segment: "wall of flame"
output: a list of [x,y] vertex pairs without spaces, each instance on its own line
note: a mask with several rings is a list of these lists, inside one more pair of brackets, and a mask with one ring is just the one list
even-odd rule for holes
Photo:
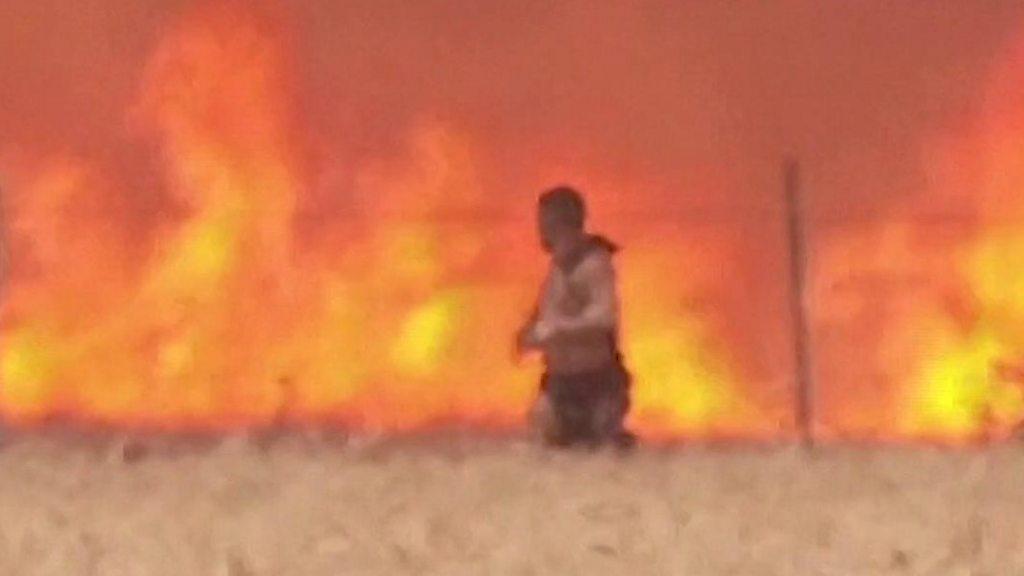
[[[853,108],[857,93],[802,98],[804,86],[832,85],[803,43],[831,42],[813,32],[839,25],[796,2],[781,15],[751,5],[728,20],[665,5],[666,21],[685,21],[697,36],[678,36],[639,9],[586,10],[568,1],[541,32],[522,24],[520,42],[490,47],[485,34],[540,17],[538,5],[500,16],[482,12],[475,26],[452,24],[452,35],[504,53],[507,76],[524,76],[513,88],[501,73],[479,81],[488,67],[414,26],[452,13],[442,2],[389,20],[385,9],[353,5],[352,26],[323,32],[315,4],[226,2],[137,3],[123,12],[155,32],[152,39],[127,33],[115,59],[84,58],[47,36],[72,93],[10,89],[12,109],[32,110],[32,93],[53,117],[5,117],[18,137],[0,147],[6,275],[0,324],[0,412],[9,423],[30,426],[61,418],[91,424],[171,429],[228,428],[295,422],[394,431],[454,422],[494,428],[517,427],[535,392],[539,365],[512,363],[510,337],[530,306],[544,263],[533,236],[533,198],[543,186],[569,180],[586,190],[594,207],[594,225],[626,246],[621,258],[627,354],[635,379],[633,424],[650,437],[708,435],[787,437],[793,433],[792,348],[787,255],[778,161],[784,151],[805,148],[812,236],[811,291],[818,431],[822,436],[966,438],[1008,434],[1024,414],[1024,397],[1015,375],[1024,349],[1018,256],[1024,240],[1015,192],[1023,175],[1024,105],[1015,89],[1024,83],[1024,52],[998,44],[1011,27],[993,11],[985,40],[959,40],[976,54],[969,63],[951,60],[932,70],[971,70],[977,86],[949,88],[951,105],[872,150],[853,147],[864,127],[902,113],[899,103],[881,120],[867,107],[844,120],[825,121],[825,101]],[[611,101],[600,89],[569,100],[559,95],[603,72],[589,61],[600,55],[613,75],[603,87],[637,84],[635,100]],[[424,77],[445,72],[399,47],[419,33],[433,54],[478,72],[425,82]],[[796,22],[802,32],[740,62],[737,54],[775,21]],[[682,67],[661,61],[659,47],[699,54],[702,42],[723,44],[721,59],[744,73],[700,59]],[[335,68],[320,66],[353,37],[378,52],[340,55],[359,79],[347,94]],[[951,15],[938,9],[924,18],[902,9],[870,17],[935,32]],[[910,59],[858,64],[888,79],[922,64]],[[76,9],[82,26],[116,23],[99,1]],[[47,3],[22,3],[9,22],[46,22]],[[883,208],[883,217],[864,221],[843,216],[857,198]],[[536,118],[549,118],[542,101],[562,111],[589,110],[543,129]],[[129,86],[127,102],[91,96],[113,80]],[[892,159],[884,150],[920,141],[919,155]],[[888,98],[873,75],[852,69],[875,97]],[[793,79],[760,77],[757,72],[780,61]],[[527,127],[513,133],[500,127],[502,113]],[[881,30],[880,42],[903,40],[899,27]],[[921,216],[929,202],[953,208],[936,216]],[[702,37],[708,26],[745,34]],[[646,70],[668,89],[644,88]],[[863,192],[895,172],[883,193]],[[71,101],[98,103],[94,108],[62,110]],[[671,127],[672,112],[691,119],[687,126]],[[466,95],[488,93],[489,110]],[[17,77],[36,78],[9,57]],[[402,91],[425,86],[435,91],[413,97]],[[394,75],[359,68],[394,65]],[[557,47],[549,63],[538,46]],[[912,164],[917,180],[899,171]]]

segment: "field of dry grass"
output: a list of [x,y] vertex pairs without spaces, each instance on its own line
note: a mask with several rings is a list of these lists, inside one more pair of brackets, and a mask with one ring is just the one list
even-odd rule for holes
[[13,439],[0,453],[0,575],[58,575],[62,576],[435,574],[440,575],[800,575],[963,574],[1001,576],[1024,573],[1024,450],[1019,446],[960,452],[921,448],[828,448],[810,456],[793,448],[723,447],[643,448],[631,455],[544,452],[514,440],[443,436],[414,440],[312,441],[293,436],[265,446],[238,439],[188,446],[152,445],[142,458],[111,441],[33,436]]

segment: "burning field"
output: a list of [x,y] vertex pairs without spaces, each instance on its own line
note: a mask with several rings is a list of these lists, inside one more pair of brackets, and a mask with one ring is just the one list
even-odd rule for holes
[[[50,2],[12,2],[5,10],[5,140],[0,146],[5,268],[0,361],[0,411],[10,426],[31,427],[53,421],[165,431],[226,430],[292,423],[394,433],[453,423],[497,431],[517,427],[532,396],[539,367],[511,363],[509,338],[530,306],[543,263],[532,235],[531,212],[537,191],[556,182],[576,182],[594,205],[594,225],[627,247],[620,261],[627,356],[635,376],[633,425],[648,438],[712,437],[787,438],[794,436],[794,321],[780,167],[781,157],[798,153],[807,176],[809,355],[813,364],[815,432],[821,437],[916,438],[957,442],[1006,437],[1024,416],[1019,248],[1024,237],[1020,151],[1024,143],[1024,43],[1015,2],[973,14],[977,26],[956,25],[966,7],[873,12],[867,7],[836,7],[837,14],[818,15],[812,3],[769,9],[664,7],[663,19],[622,6],[591,12],[572,2],[549,14],[534,6],[468,15],[445,3],[409,9],[229,1],[142,3],[108,0],[67,11]],[[883,61],[838,48],[844,34],[879,52],[916,35],[948,47]],[[773,35],[760,56],[749,57],[750,35],[729,35],[736,29]],[[604,97],[623,83],[636,85],[624,100]],[[860,27],[838,12],[857,11],[858,19],[889,25]],[[684,59],[713,47],[713,61]],[[708,26],[722,29],[714,39],[697,33]],[[787,86],[757,71],[774,68]],[[769,24],[791,22],[789,36]]]
[[[483,138],[428,110],[417,113],[386,147],[333,160],[318,155],[343,154],[351,142],[318,149],[316,120],[301,108],[299,41],[283,7],[214,2],[189,7],[168,20],[134,75],[138,81],[110,133],[92,136],[118,142],[123,158],[62,148],[58,153],[15,141],[3,156],[9,273],[4,310],[0,410],[15,425],[30,426],[56,419],[94,425],[170,430],[229,429],[286,422],[331,423],[364,430],[401,431],[454,422],[501,429],[518,423],[534,392],[538,368],[510,363],[511,336],[531,306],[542,270],[531,218],[536,190],[558,178],[583,179],[592,203],[614,219],[621,210],[656,211],[655,199],[630,202],[621,192],[639,185],[624,179],[606,180],[543,156],[526,170],[532,181],[511,194],[506,184],[491,192],[500,168]],[[636,425],[650,435],[785,433],[788,408],[766,388],[744,386],[712,324],[697,315],[743,246],[764,234],[738,239],[735,228],[680,230],[675,221],[660,219],[645,227],[611,231],[630,247],[622,293],[629,307],[630,357],[644,384],[635,391]],[[761,354],[784,355],[784,339]],[[783,375],[764,374],[766,383]]]
[[[654,574],[1008,574],[1024,569],[1024,523],[1012,514],[1023,495],[1013,477],[1020,451],[1005,443],[982,452],[967,445],[1012,438],[1024,419],[1024,7],[1015,0],[889,4],[821,2],[473,3],[433,0],[411,3],[256,0],[7,0],[0,8],[0,254],[0,420],[11,442],[0,452],[0,573],[21,574],[647,573]],[[592,226],[618,242],[625,354],[635,378],[631,423],[647,445],[633,456],[539,452],[516,441],[542,367],[512,360],[512,336],[530,308],[545,264],[533,233],[537,192],[560,182],[579,186],[592,206]],[[812,433],[837,446],[812,456],[789,449],[664,448],[696,439],[785,444],[798,436],[795,384],[800,353],[810,361]],[[800,161],[807,291],[797,294],[781,169],[786,157]],[[325,437],[247,441],[274,430],[312,430]],[[124,446],[108,439],[121,434],[172,440]],[[838,447],[848,439],[873,442],[874,451]],[[896,447],[923,440],[951,451]],[[799,327],[791,305],[798,297],[808,323]]]

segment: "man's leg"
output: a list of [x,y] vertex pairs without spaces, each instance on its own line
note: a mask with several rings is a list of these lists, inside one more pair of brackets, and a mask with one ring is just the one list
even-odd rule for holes
[[594,408],[593,421],[594,434],[603,441],[613,438],[623,430],[623,424],[626,413],[626,406],[622,399],[614,395],[609,394],[599,399]]
[[626,430],[624,423],[630,407],[629,390],[629,376],[625,373],[614,376],[613,380],[596,402],[592,419],[594,433],[598,441],[602,443],[611,443],[621,447],[630,447],[636,442],[633,434]]
[[564,425],[559,419],[547,393],[542,392],[538,397],[530,413],[530,426],[531,436],[536,440],[546,445],[563,446],[568,442],[567,434]]

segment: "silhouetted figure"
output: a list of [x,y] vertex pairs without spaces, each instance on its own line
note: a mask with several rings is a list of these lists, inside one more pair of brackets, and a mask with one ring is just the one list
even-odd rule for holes
[[559,187],[544,192],[539,199],[538,224],[542,246],[551,256],[551,266],[534,313],[516,337],[518,353],[536,350],[543,354],[546,367],[538,400],[532,414],[532,427],[547,444],[563,446],[581,443],[591,445],[610,443],[621,446],[631,446],[635,438],[622,426],[629,407],[630,376],[623,364],[618,344],[619,328],[619,306],[613,257],[618,248],[603,237],[589,234],[585,229],[586,206],[580,194],[570,187]]

